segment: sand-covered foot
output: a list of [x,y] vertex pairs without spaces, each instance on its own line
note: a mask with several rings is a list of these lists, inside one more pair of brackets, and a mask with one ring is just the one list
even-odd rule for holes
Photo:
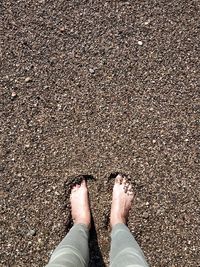
[[110,221],[111,227],[118,223],[126,223],[133,198],[134,194],[133,193],[132,187],[127,181],[125,177],[124,179],[121,175],[117,175],[113,189],[112,203],[111,208],[111,214]]
[[88,196],[88,192],[86,182],[84,179],[81,184],[82,185],[75,185],[72,189],[70,197],[72,213],[72,218],[75,224],[82,223],[87,225],[87,227],[90,227],[91,216],[90,212]]

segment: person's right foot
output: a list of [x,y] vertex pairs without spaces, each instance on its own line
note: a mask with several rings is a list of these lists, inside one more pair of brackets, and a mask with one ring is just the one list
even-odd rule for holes
[[133,191],[131,185],[127,182],[126,178],[123,178],[119,173],[115,179],[115,183],[113,189],[113,195],[112,199],[111,212],[110,221],[111,227],[118,223],[123,223],[125,224],[127,220],[129,211],[131,207],[131,203],[133,199]]
[[90,223],[91,219],[89,203],[87,186],[85,181],[84,179],[81,183],[81,185],[76,184],[72,189],[70,197],[72,218],[75,224],[79,224],[80,223],[85,224],[89,229],[90,227]]

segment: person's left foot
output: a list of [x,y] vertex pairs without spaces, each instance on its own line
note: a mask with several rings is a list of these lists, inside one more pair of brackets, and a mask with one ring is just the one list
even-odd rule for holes
[[88,194],[88,192],[85,179],[83,180],[81,184],[82,185],[75,185],[72,189],[70,197],[72,213],[72,218],[75,224],[81,223],[87,225],[88,229],[90,227],[91,217],[89,205]]

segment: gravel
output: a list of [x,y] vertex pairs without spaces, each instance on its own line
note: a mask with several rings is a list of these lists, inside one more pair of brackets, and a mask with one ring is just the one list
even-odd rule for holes
[[[1,5],[3,27],[1,55],[2,59],[0,80],[1,86],[1,161],[0,166],[1,184],[0,195],[2,200],[1,219],[1,266],[45,266],[53,250],[63,237],[70,226],[69,186],[65,186],[71,177],[79,174],[90,175],[88,183],[91,205],[96,229],[91,236],[90,249],[91,255],[90,266],[99,266],[108,265],[110,242],[109,216],[112,188],[112,182],[109,178],[111,173],[122,172],[129,176],[136,192],[135,202],[130,213],[129,227],[141,246],[151,266],[179,266],[193,267],[199,266],[199,152],[198,147],[199,107],[198,58],[199,40],[199,1],[51,1],[22,1],[4,0]],[[36,230],[34,234],[27,233]]]

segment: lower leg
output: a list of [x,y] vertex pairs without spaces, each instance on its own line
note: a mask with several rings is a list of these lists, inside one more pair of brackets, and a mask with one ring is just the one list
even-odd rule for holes
[[146,261],[143,253],[141,249],[125,224],[128,216],[129,211],[131,207],[131,203],[133,198],[133,194],[131,186],[127,182],[121,175],[118,175],[115,180],[115,184],[113,190],[113,195],[111,211],[111,216],[110,220],[112,229],[111,238],[111,246],[110,259],[111,267],[119,267],[123,266],[124,267],[129,266],[136,267],[147,267],[148,265]]
[[90,212],[88,198],[88,194],[86,184],[84,180],[80,185],[76,185],[72,190],[70,197],[72,212],[72,217],[74,222],[74,226],[71,229],[67,235],[58,246],[53,253],[49,262],[48,267],[65,267],[63,266],[74,267],[79,266],[84,267],[88,265],[89,259],[89,252],[88,243],[90,223]]
[[145,257],[141,249],[133,236],[126,225],[124,224],[117,224],[113,227],[111,235],[111,250],[110,257],[111,267],[124,267],[128,266],[135,267],[148,267]]
[[89,231],[88,227],[84,224],[75,224],[70,230],[69,232],[54,251],[47,266],[48,267],[74,267],[79,266],[84,267],[88,265],[89,255],[88,243]]

